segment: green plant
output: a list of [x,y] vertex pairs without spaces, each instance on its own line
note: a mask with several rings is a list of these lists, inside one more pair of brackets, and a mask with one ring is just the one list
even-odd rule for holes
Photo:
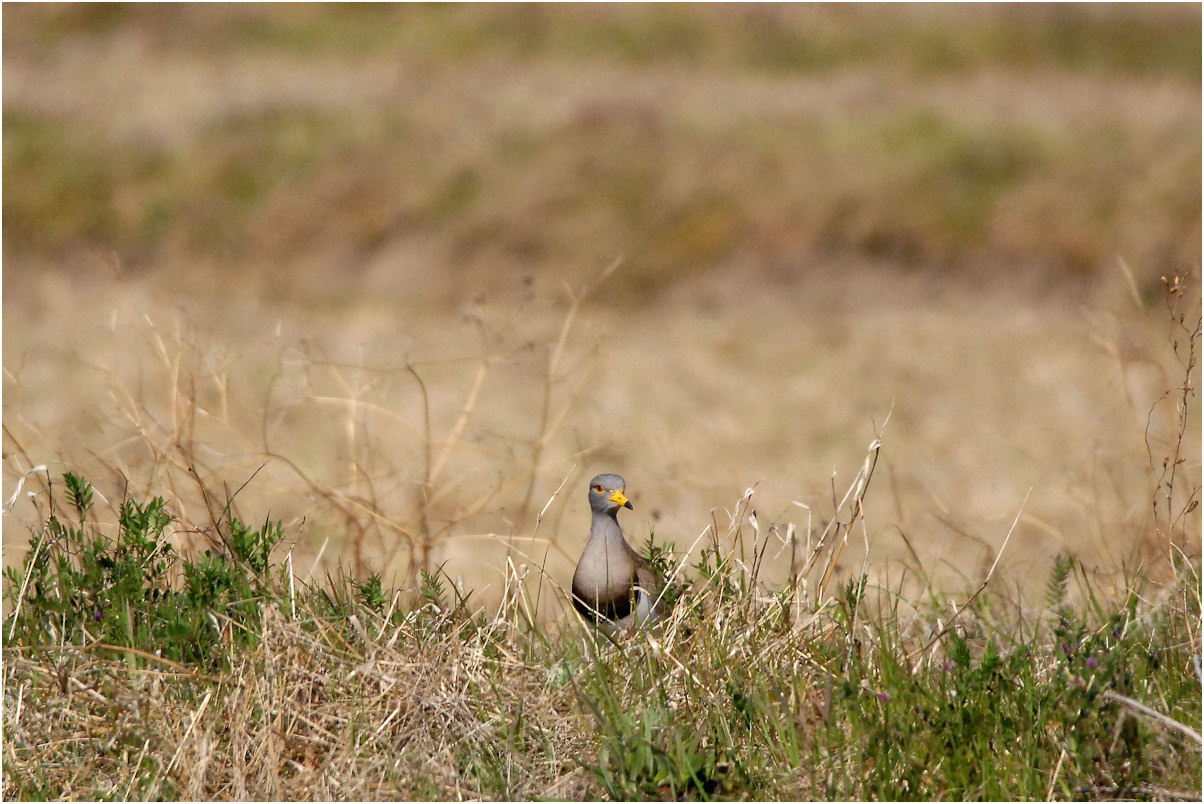
[[827,795],[893,799],[1023,799],[1047,796],[1147,795],[1164,783],[1164,762],[1199,769],[1198,747],[1177,739],[1163,745],[1155,762],[1147,751],[1157,740],[1156,724],[1133,716],[1119,702],[1130,697],[1159,700],[1188,724],[1199,705],[1199,684],[1192,677],[1191,630],[1173,636],[1179,627],[1161,610],[1139,618],[1136,595],[1130,595],[1115,612],[1089,607],[1077,610],[1061,603],[1072,568],[1085,579],[1079,564],[1060,556],[1051,570],[1049,584],[1052,619],[1049,628],[1029,622],[971,637],[952,629],[933,655],[916,657],[895,620],[862,617],[871,638],[862,641],[837,682],[823,737],[832,756],[840,761]]
[[230,517],[219,530],[224,549],[209,549],[194,559],[183,559],[173,547],[167,530],[173,519],[162,496],[143,503],[128,498],[119,505],[116,539],[107,539],[90,519],[93,497],[92,485],[69,471],[62,476],[67,498],[74,511],[74,520],[52,505],[43,527],[31,536],[29,551],[21,567],[5,568],[10,615],[5,625],[9,644],[20,645],[30,656],[71,647],[98,646],[130,649],[174,662],[209,669],[228,665],[233,647],[246,647],[257,639],[261,603],[272,594],[268,572],[271,549],[282,537],[282,525],[268,521],[257,531]]

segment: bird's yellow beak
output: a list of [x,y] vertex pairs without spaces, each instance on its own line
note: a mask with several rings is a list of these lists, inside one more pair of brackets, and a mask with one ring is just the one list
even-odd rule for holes
[[622,490],[616,490],[609,499],[609,500],[620,506],[625,507],[629,509],[634,510],[632,505],[628,499],[624,494]]

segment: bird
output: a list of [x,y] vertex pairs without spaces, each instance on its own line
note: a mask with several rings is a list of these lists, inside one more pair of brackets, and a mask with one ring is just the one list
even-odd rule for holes
[[660,599],[663,582],[649,562],[628,545],[617,519],[619,508],[635,509],[625,495],[626,483],[620,475],[607,473],[598,475],[590,481],[588,496],[592,513],[590,535],[575,569],[572,584],[573,604],[583,618],[609,633],[636,625],[644,625],[655,621],[662,615]]

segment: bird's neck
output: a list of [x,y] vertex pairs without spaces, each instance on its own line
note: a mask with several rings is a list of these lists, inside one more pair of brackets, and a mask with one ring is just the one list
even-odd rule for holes
[[591,540],[600,540],[607,541],[616,540],[623,542],[622,532],[615,512],[594,512],[591,527]]

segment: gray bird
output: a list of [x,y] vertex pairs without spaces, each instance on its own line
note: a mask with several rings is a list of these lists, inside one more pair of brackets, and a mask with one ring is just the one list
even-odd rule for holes
[[660,617],[661,580],[648,562],[627,544],[617,519],[617,512],[622,507],[634,509],[625,495],[625,480],[616,474],[600,474],[590,482],[589,499],[592,512],[590,535],[577,565],[572,582],[573,604],[582,616],[608,631],[653,621]]

